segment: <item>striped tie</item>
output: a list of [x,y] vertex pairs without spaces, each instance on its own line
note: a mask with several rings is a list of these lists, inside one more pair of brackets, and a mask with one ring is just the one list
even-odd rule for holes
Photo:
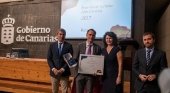
[[150,54],[151,50],[149,48],[147,51],[146,58],[147,66],[149,64],[150,60]]

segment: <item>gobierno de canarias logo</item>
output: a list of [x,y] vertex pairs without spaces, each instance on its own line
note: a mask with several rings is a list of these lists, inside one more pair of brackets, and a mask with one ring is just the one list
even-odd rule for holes
[[14,18],[10,17],[11,15],[8,14],[8,16],[6,18],[2,19],[2,23],[1,36],[1,43],[7,45],[14,43],[14,41],[17,42],[33,42],[35,43],[39,42],[43,43],[50,42],[55,42],[57,40],[55,36],[51,35],[50,36],[51,28],[49,27],[35,27],[31,25],[31,26],[26,25],[25,27],[20,26],[14,27],[14,25],[16,21]]
[[15,19],[10,17],[10,15],[8,15],[6,19],[5,17],[2,21],[2,25],[3,25],[1,32],[1,43],[6,44],[12,44],[14,41],[14,27],[13,26],[15,22]]

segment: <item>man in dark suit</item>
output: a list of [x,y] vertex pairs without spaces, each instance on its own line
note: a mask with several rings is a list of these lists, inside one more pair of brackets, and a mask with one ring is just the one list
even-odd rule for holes
[[58,29],[56,34],[57,38],[57,41],[50,44],[47,57],[48,64],[50,68],[50,72],[52,87],[52,93],[58,93],[59,87],[59,83],[60,83],[62,91],[62,93],[67,93],[68,83],[69,82],[70,70],[68,66],[64,60],[63,58],[63,54],[69,53],[73,54],[73,50],[72,45],[65,41],[66,31],[63,29]]
[[[86,38],[87,38],[86,42],[80,43],[78,46],[77,60],[79,59],[79,55],[82,54],[96,55],[100,55],[101,53],[101,47],[96,44],[93,42],[95,38],[96,32],[94,29],[89,29],[86,34]],[[77,81],[75,81],[76,83],[76,93],[83,93],[84,89],[86,89],[87,93],[92,93],[95,76],[93,75],[84,74],[78,73],[78,74],[75,80]],[[90,50],[90,54],[89,52]]]
[[137,93],[160,93],[160,90],[158,84],[158,76],[163,69],[167,67],[167,61],[165,52],[162,51],[157,49],[154,45],[155,41],[155,37],[153,33],[149,32],[145,32],[143,35],[143,41],[145,48],[138,50],[135,55],[134,60],[132,67],[132,69],[134,72],[136,76],[135,88],[137,91]]

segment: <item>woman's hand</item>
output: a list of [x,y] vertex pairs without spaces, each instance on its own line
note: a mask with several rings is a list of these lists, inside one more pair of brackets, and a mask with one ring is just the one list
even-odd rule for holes
[[120,84],[121,82],[121,77],[117,77],[116,81],[116,85]]

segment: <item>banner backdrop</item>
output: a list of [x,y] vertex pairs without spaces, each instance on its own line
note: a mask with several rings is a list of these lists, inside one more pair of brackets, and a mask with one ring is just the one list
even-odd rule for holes
[[37,57],[42,58],[46,57],[46,54],[49,43],[55,41],[55,31],[53,31],[57,28],[59,28],[60,20],[60,2],[58,1],[52,2],[30,3],[25,4],[25,3],[20,2],[13,4],[15,5],[4,4],[0,4],[0,22],[1,20],[0,27],[0,56],[5,56],[6,53],[10,52],[12,48],[28,48],[30,57]]

